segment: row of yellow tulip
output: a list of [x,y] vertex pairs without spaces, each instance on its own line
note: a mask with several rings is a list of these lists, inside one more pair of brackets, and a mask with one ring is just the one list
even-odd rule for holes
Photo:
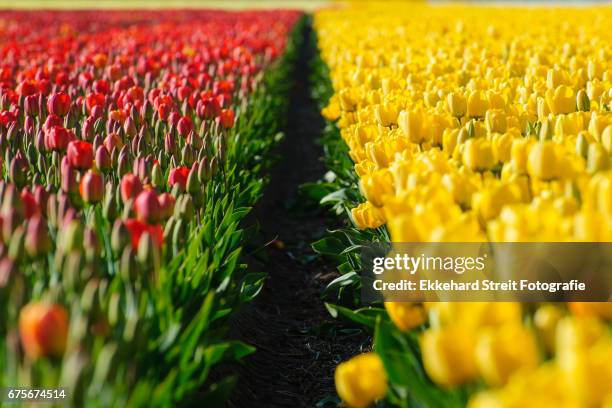
[[[559,8],[470,7],[359,3],[348,8],[319,11],[314,19],[321,56],[329,68],[334,93],[323,113],[328,120],[335,121],[353,159],[365,202],[352,210],[352,221],[362,229],[386,226],[393,242],[452,241],[612,241],[612,113],[612,7]],[[423,365],[430,379],[444,389],[482,382],[487,388],[470,396],[470,407],[612,406],[612,367],[606,363],[612,356],[612,338],[608,324],[612,317],[612,304],[524,305],[516,303],[426,304],[386,303],[387,312],[399,331],[407,332],[428,323],[419,338]],[[388,394],[386,368],[375,353],[359,356],[340,365],[336,373],[337,392],[350,406],[363,407]]]

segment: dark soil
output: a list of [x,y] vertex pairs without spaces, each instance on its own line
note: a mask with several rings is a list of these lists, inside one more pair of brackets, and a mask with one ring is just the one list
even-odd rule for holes
[[269,243],[263,250],[245,260],[253,272],[266,271],[269,276],[261,293],[233,322],[232,332],[236,338],[256,347],[258,352],[246,359],[246,364],[238,369],[239,381],[228,405],[232,407],[313,407],[323,399],[335,396],[333,374],[338,363],[357,353],[365,346],[366,338],[359,332],[338,329],[338,324],[326,310],[320,295],[326,284],[338,276],[334,265],[317,256],[309,245],[324,234],[334,222],[326,219],[325,210],[299,196],[298,188],[302,183],[319,180],[326,171],[321,160],[324,151],[316,142],[325,124],[310,93],[308,64],[313,52],[309,39],[310,29],[306,26],[304,45],[294,77],[296,82],[291,89],[288,121],[284,139],[278,147],[279,162],[270,170],[270,182],[253,214],[260,227],[258,245]]

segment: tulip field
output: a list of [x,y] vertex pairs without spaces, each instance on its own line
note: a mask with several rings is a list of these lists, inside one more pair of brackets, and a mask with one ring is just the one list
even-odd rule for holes
[[[0,384],[66,388],[73,406],[148,406],[151,400],[164,407],[186,399],[206,383],[212,368],[221,361],[240,359],[254,351],[250,346],[226,339],[223,328],[232,311],[257,293],[263,277],[246,273],[239,263],[242,231],[239,224],[260,194],[262,185],[259,174],[278,129],[286,78],[294,44],[291,33],[300,16],[290,11],[229,13],[208,11],[132,13],[123,12],[3,12],[0,36],[0,143],[3,148],[0,284]],[[210,400],[224,395],[231,383],[222,378],[207,385]]]
[[322,201],[333,204],[339,214],[345,214],[354,227],[336,231],[314,245],[321,252],[337,256],[343,275],[329,285],[330,311],[361,324],[373,332],[373,350],[338,365],[335,375],[337,393],[352,407],[364,407],[383,399],[396,406],[459,407],[596,407],[612,405],[611,333],[612,303],[532,304],[510,303],[385,303],[383,307],[364,307],[356,301],[346,308],[346,297],[359,297],[359,247],[370,242],[609,241],[612,237],[612,114],[612,37],[608,28],[612,20],[610,7],[554,8],[479,7],[363,4],[348,9],[320,11],[314,17],[321,57],[317,67],[319,101],[330,124],[326,130],[327,162],[338,178],[324,185],[328,194]]
[[[611,242],[612,234],[612,7],[604,6],[429,5],[421,2],[345,2],[321,3],[311,15],[269,1],[253,10],[173,9],[121,10],[0,10],[0,326],[0,407],[54,398],[56,406],[117,407],[227,406],[289,406],[266,395],[289,397],[302,407],[316,394],[317,407],[466,407],[475,408],[612,407],[612,303],[426,302],[364,302],[361,298],[362,248],[375,243],[466,242]],[[310,198],[310,207],[283,200],[277,213],[265,211],[276,180],[289,177],[275,169],[279,145],[292,146],[303,161],[286,167],[299,176],[318,164],[325,168],[311,182],[291,187],[297,203]],[[257,231],[262,213],[294,219],[295,231],[310,228],[308,242],[293,242],[282,233]],[[313,271],[292,289],[258,300],[278,274],[270,274],[280,256],[294,274]],[[306,127],[307,141],[297,142],[293,122],[311,103],[323,127]],[[301,308],[316,321],[279,327],[287,307]],[[323,372],[323,385],[298,384],[290,390],[291,372]],[[276,367],[277,362],[300,354],[287,346],[289,337],[311,358]],[[299,143],[320,144],[320,155],[311,161]],[[279,337],[248,338],[250,324]],[[321,223],[322,234],[300,220],[299,211]],[[267,370],[251,363],[257,354],[268,360]],[[270,371],[281,371],[282,384],[266,377]],[[312,97],[295,101],[296,87]],[[55,390],[48,394],[27,394],[33,390]],[[290,301],[275,305],[275,295]],[[257,234],[266,244],[254,244]],[[298,289],[310,285],[308,295]]]

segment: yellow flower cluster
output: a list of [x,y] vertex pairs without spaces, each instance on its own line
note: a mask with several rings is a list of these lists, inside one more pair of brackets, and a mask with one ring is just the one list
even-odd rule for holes
[[373,228],[386,224],[394,242],[490,240],[495,241],[612,241],[612,173],[609,169],[612,150],[612,52],[612,8],[496,8],[360,3],[351,7],[317,12],[315,22],[322,57],[329,67],[335,93],[323,113],[328,119],[335,120],[350,151],[366,202],[352,210],[353,221],[361,228]]
[[[322,57],[329,67],[334,93],[323,115],[337,123],[355,167],[366,202],[351,210],[354,223],[362,229],[386,225],[394,242],[481,241],[612,241],[612,31],[612,7],[569,8],[432,6],[396,3],[376,4],[363,2],[348,7],[318,11],[314,21]],[[612,314],[611,304],[540,305],[534,313],[519,303],[437,303],[433,304],[385,303],[388,315],[399,329],[406,332],[429,321],[430,327],[421,334],[422,361],[430,378],[441,386],[452,387],[483,379],[491,388],[472,397],[469,407],[612,407],[612,338],[609,327]],[[357,401],[344,399],[350,406],[365,406],[381,396],[372,393]]]

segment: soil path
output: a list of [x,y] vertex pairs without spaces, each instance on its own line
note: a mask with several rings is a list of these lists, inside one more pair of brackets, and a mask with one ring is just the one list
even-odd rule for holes
[[325,125],[310,94],[308,63],[314,51],[310,41],[310,27],[304,29],[304,42],[294,76],[295,82],[291,90],[288,121],[284,139],[278,147],[279,160],[270,172],[270,183],[264,192],[263,198],[254,211],[254,216],[260,225],[259,244],[277,240],[263,250],[263,257],[249,257],[248,261],[250,271],[264,271],[270,274],[261,293],[234,321],[233,330],[239,339],[256,347],[258,351],[246,361],[246,365],[239,370],[240,379],[229,404],[233,407],[313,407],[322,399],[334,394],[333,373],[338,362],[358,353],[365,341],[363,334],[338,329],[338,323],[328,314],[320,297],[323,287],[337,276],[334,266],[317,257],[309,245],[323,235],[330,224],[323,211],[315,204],[308,205],[298,194],[298,185],[320,179],[326,170],[320,158],[323,154],[322,148],[315,143]]

